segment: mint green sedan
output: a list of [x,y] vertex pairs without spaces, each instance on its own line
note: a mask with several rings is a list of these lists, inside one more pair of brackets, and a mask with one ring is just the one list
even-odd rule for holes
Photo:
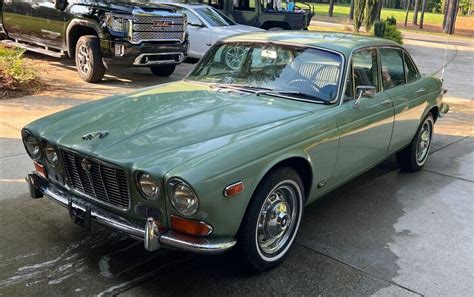
[[300,226],[305,206],[395,154],[401,169],[415,172],[425,164],[430,151],[435,121],[448,112],[448,106],[441,101],[445,91],[439,78],[421,75],[409,54],[403,47],[386,40],[346,34],[327,34],[295,32],[245,34],[228,38],[215,44],[184,80],[153,87],[88,103],[45,117],[27,125],[22,131],[23,143],[37,170],[27,176],[32,198],[47,197],[65,207],[74,222],[90,230],[93,221],[143,241],[145,249],[153,251],[162,247],[209,254],[221,253],[235,248],[246,266],[259,271],[267,270],[282,262],[293,242]]

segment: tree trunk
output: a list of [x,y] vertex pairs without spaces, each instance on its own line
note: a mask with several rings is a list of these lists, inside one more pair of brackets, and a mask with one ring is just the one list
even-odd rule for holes
[[404,26],[407,27],[408,17],[409,12],[411,3],[411,0],[407,0],[406,9],[406,14],[405,19]]
[[414,8],[412,24],[415,25],[417,25],[418,14],[419,8],[419,0],[414,0]]
[[328,16],[333,17],[334,3],[335,0],[330,0],[329,5],[329,7]]
[[421,15],[420,17],[419,28],[422,29],[423,29],[424,16],[427,6],[428,2],[427,0],[423,0],[422,7]]
[[444,13],[442,27],[443,29],[443,31],[446,25],[447,16],[448,12],[448,7],[451,0],[445,0],[444,6],[443,9],[443,15]]
[[446,22],[444,29],[444,32],[448,34],[454,34],[455,29],[455,25],[457,14],[459,2],[459,0],[450,0],[449,3],[447,15]]
[[366,0],[354,0],[355,4],[354,11],[354,28],[356,32],[359,32],[359,30],[362,25],[363,19],[364,21],[364,16],[365,4]]
[[349,19],[352,20],[354,19],[354,6],[355,0],[351,0],[350,7]]
[[379,0],[378,3],[377,9],[376,20],[380,21],[381,17],[381,13],[383,6],[383,1],[381,0]]

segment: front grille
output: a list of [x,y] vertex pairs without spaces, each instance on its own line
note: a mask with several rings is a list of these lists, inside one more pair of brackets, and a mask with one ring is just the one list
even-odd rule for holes
[[[178,41],[183,42],[185,38],[185,26],[186,26],[184,17],[180,16],[160,16],[138,15],[133,15],[132,20],[132,25],[131,29],[130,42],[137,44],[143,41]],[[158,25],[162,23],[162,26]]]
[[[74,152],[63,150],[63,155],[64,167],[68,185],[75,190],[92,198],[122,209],[127,209],[130,204],[130,199],[127,179],[124,170],[110,164],[90,158]],[[89,167],[82,164],[85,159],[90,168],[86,171],[83,167]]]

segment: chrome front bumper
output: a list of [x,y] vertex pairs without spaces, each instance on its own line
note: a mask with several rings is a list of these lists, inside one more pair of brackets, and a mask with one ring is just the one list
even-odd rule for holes
[[32,198],[40,198],[40,193],[45,194],[51,200],[72,211],[79,211],[88,214],[91,220],[117,231],[121,232],[135,239],[143,241],[145,249],[152,251],[158,250],[161,246],[180,250],[206,254],[217,254],[222,253],[232,248],[237,242],[233,239],[208,239],[195,237],[172,231],[161,233],[153,218],[148,218],[144,227],[134,225],[124,218],[106,211],[101,210],[90,204],[46,181],[45,179],[34,173],[29,173],[26,179],[29,185]]

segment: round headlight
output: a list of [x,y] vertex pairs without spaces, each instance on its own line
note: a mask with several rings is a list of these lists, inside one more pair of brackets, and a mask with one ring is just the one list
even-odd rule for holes
[[27,134],[25,138],[24,137],[24,142],[26,149],[28,153],[32,159],[37,160],[41,157],[41,153],[40,144],[38,140],[33,136],[31,134]]
[[138,186],[144,197],[148,199],[158,199],[160,194],[159,185],[157,181],[150,175],[145,173],[140,173],[138,176],[137,183],[138,181]]
[[199,202],[197,195],[194,192],[187,184],[181,181],[175,181],[170,184],[172,184],[172,188],[170,198],[172,204],[177,211],[183,215],[187,216],[195,214],[198,210]]
[[52,145],[48,143],[46,143],[44,148],[46,160],[53,166],[56,167],[59,163],[58,155],[56,151]]

